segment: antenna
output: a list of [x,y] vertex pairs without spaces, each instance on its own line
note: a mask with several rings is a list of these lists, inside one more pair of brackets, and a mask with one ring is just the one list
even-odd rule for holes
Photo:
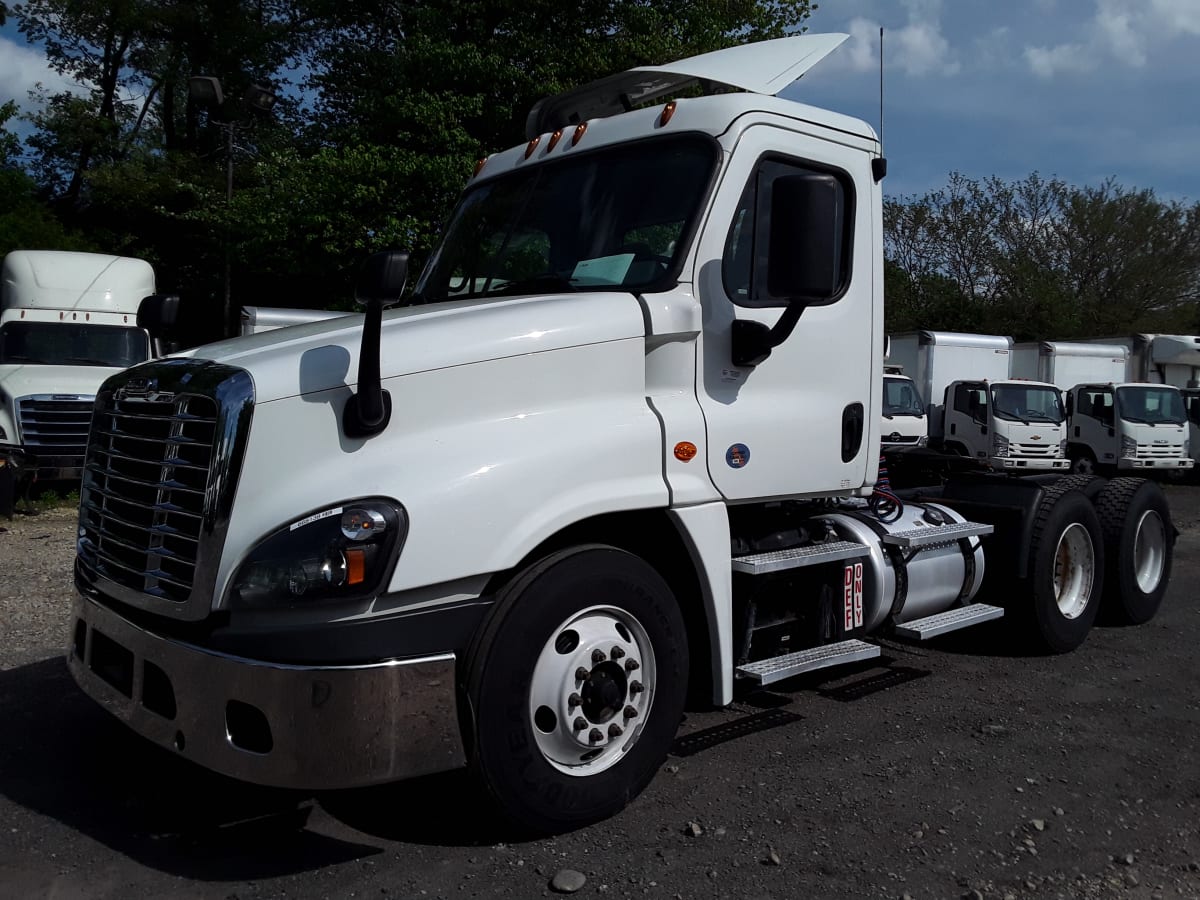
[[879,77],[879,130],[880,156],[871,161],[873,177],[878,184],[887,174],[887,161],[883,153],[884,113],[884,28],[881,24],[879,31],[879,48],[880,52]]

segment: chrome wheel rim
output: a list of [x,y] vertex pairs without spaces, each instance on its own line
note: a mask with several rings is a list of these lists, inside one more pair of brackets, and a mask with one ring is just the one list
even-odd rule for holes
[[1054,587],[1056,600],[1059,611],[1067,619],[1077,619],[1086,608],[1091,597],[1094,580],[1095,554],[1090,534],[1082,524],[1076,522],[1067,527],[1061,535],[1056,549],[1054,567]]
[[1157,588],[1161,581],[1165,565],[1166,551],[1166,527],[1160,515],[1155,510],[1147,510],[1138,520],[1134,542],[1134,571],[1137,584],[1142,593],[1151,593]]
[[574,776],[594,775],[618,763],[639,739],[654,699],[656,679],[655,656],[647,633],[635,616],[617,607],[598,606],[580,611],[561,624],[546,641],[536,661],[531,682],[528,709],[535,742],[544,759],[561,772]]

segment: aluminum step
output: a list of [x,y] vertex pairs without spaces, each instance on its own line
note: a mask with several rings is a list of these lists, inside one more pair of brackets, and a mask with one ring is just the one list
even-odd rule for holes
[[756,575],[866,556],[868,552],[866,545],[849,541],[830,541],[824,543],[735,557],[732,560],[732,571]]
[[737,667],[736,673],[763,685],[770,684],[799,674],[833,666],[851,663],[878,657],[881,652],[878,646],[853,639],[799,651],[774,658],[756,661]]
[[985,604],[974,604],[960,607],[895,626],[895,635],[902,637],[924,640],[1002,617],[1005,612],[1002,608]]
[[945,525],[924,527],[886,534],[881,537],[881,543],[896,546],[902,549],[913,549],[957,542],[959,540],[975,536],[982,536],[992,534],[995,528],[990,524],[965,522]]

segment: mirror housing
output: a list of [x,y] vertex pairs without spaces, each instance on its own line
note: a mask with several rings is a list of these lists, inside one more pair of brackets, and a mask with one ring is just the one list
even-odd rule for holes
[[343,414],[343,428],[347,436],[353,438],[367,438],[380,433],[386,428],[391,414],[390,395],[382,389],[380,373],[380,342],[382,310],[398,302],[404,290],[407,278],[409,253],[400,251],[384,251],[370,255],[363,263],[355,283],[355,301],[366,305],[359,358],[358,391],[348,399]]
[[139,304],[136,320],[137,327],[146,330],[153,338],[159,338],[177,323],[179,315],[181,301],[179,295],[163,294],[153,294],[144,298]]
[[799,173],[777,177],[772,183],[768,215],[759,218],[767,223],[768,253],[766,279],[768,297],[785,299],[786,309],[772,328],[753,320],[734,319],[732,329],[732,361],[736,366],[753,367],[766,360],[772,351],[790,336],[804,310],[810,306],[828,305],[838,299],[842,286],[842,244],[844,235],[845,205],[844,188],[834,175],[814,173]]

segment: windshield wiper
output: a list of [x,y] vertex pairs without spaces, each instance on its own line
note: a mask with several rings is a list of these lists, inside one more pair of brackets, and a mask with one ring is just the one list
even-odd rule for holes
[[1055,424],[1060,424],[1062,420],[1052,417],[1047,414],[1032,413],[1028,416],[1030,420],[1038,421],[1042,421]]
[[69,363],[82,363],[80,364],[117,368],[125,368],[121,363],[114,363],[113,361],[99,358],[89,357],[65,357],[62,362]]
[[497,290],[485,292],[484,296],[499,296],[524,293],[548,293],[558,291],[566,291],[573,292],[577,290],[572,281],[553,273],[545,273],[534,277],[507,283]]

